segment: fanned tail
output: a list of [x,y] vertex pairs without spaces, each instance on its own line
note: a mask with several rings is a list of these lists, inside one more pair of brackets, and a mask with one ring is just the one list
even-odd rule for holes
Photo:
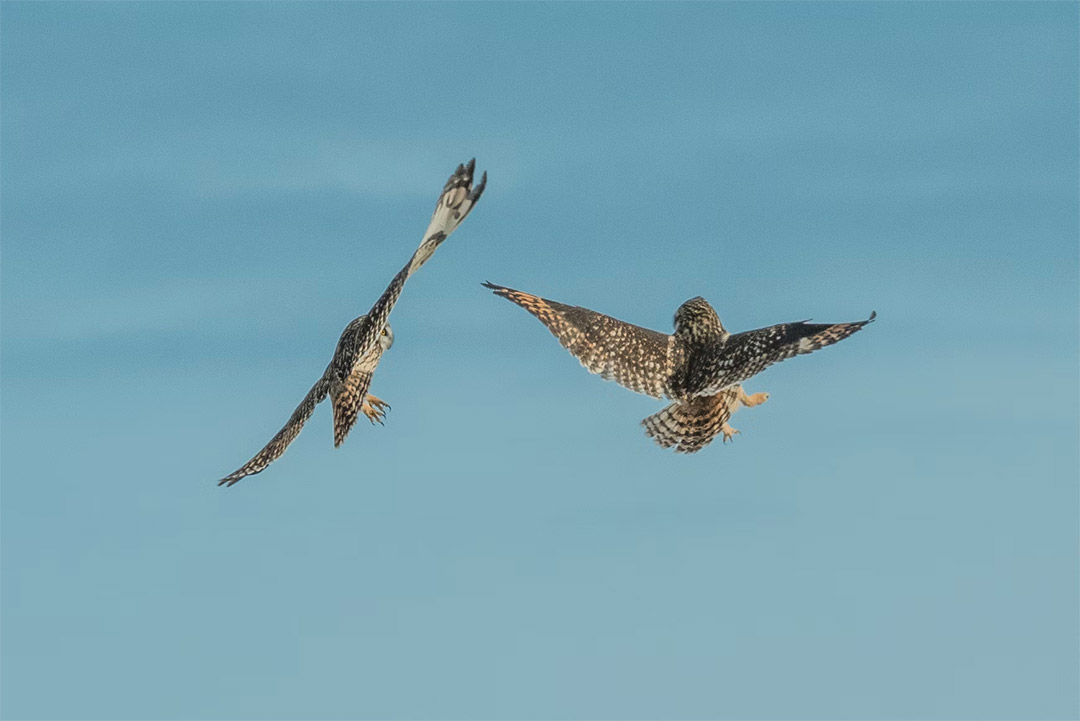
[[693,453],[702,449],[718,436],[738,405],[741,385],[725,389],[716,395],[695,397],[685,402],[677,402],[642,420],[646,435],[654,439],[657,444],[665,448],[672,448],[681,453]]

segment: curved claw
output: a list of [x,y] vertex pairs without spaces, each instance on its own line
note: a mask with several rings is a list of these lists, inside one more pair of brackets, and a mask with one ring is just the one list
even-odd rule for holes
[[377,421],[380,425],[384,425],[383,419],[384,413],[382,410],[366,402],[361,406],[361,411],[373,426]]
[[377,408],[382,409],[390,409],[391,405],[381,399],[370,394],[368,394],[365,399],[368,404]]

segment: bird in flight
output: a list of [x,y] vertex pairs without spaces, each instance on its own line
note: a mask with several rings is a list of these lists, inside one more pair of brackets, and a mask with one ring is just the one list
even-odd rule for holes
[[255,456],[240,468],[219,481],[218,485],[231,486],[246,476],[261,472],[282,455],[313,413],[316,406],[329,395],[333,407],[335,448],[342,444],[361,411],[372,423],[381,422],[389,405],[369,392],[372,377],[382,355],[393,344],[393,334],[387,320],[409,276],[427,262],[440,244],[463,222],[481,196],[486,186],[487,177],[485,172],[477,185],[473,186],[474,158],[466,165],[459,165],[444,187],[421,243],[408,262],[395,276],[368,313],[351,321],[342,332],[330,363],[282,428]]
[[740,405],[754,406],[767,401],[768,393],[747,395],[740,384],[776,362],[801,354],[807,354],[848,337],[875,319],[875,312],[865,321],[817,325],[803,320],[730,335],[714,310],[701,296],[682,303],[674,315],[674,335],[639,327],[582,307],[567,305],[492,283],[483,283],[486,288],[520,306],[539,319],[561,343],[587,369],[636,392],[659,398],[667,397],[675,402],[641,421],[646,433],[663,447],[686,453],[697,452],[723,432],[725,442],[738,432],[727,424],[731,415]]

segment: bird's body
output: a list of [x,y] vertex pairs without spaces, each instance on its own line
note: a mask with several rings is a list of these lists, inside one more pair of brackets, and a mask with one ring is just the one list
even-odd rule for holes
[[731,335],[722,325],[714,309],[700,296],[682,303],[674,317],[675,332],[671,335],[636,326],[582,307],[571,306],[501,286],[485,283],[494,293],[516,303],[538,318],[587,369],[637,392],[676,402],[643,421],[647,433],[663,446],[686,452],[698,451],[723,431],[726,439],[736,432],[726,424],[732,412],[740,405],[753,406],[765,401],[767,394],[746,395],[740,384],[772,364],[798,354],[805,354],[842,340],[873,320],[834,324],[788,323]]
[[330,396],[334,413],[334,446],[341,446],[361,411],[372,423],[381,422],[389,405],[369,392],[372,376],[383,354],[394,342],[388,319],[408,277],[426,263],[438,247],[463,221],[480,197],[486,185],[486,172],[475,188],[473,184],[474,160],[465,165],[460,165],[446,183],[421,242],[409,261],[395,276],[368,313],[351,321],[342,332],[330,363],[284,426],[264,448],[242,467],[219,481],[219,485],[232,485],[247,476],[259,473],[281,456],[323,399]]

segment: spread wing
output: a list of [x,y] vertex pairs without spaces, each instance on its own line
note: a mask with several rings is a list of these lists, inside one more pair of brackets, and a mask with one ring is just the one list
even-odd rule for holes
[[354,364],[374,349],[392,310],[403,289],[406,280],[430,258],[437,248],[457,228],[472,209],[486,187],[486,172],[479,183],[474,188],[472,180],[476,162],[474,158],[466,165],[459,165],[444,187],[428,228],[419,246],[405,266],[398,272],[367,314],[369,321],[358,339],[351,360]]
[[488,283],[483,284],[496,294],[518,304],[540,320],[570,353],[577,357],[584,367],[631,390],[658,398],[664,397],[671,369],[674,365],[675,344],[672,336],[630,324],[581,307],[565,305],[516,290]]
[[875,311],[867,320],[855,322],[831,324],[816,324],[805,322],[787,323],[731,335],[722,347],[721,355],[715,362],[721,367],[718,379],[697,395],[711,395],[726,387],[747,379],[773,364],[800,354],[807,354],[845,339],[876,319]]
[[219,481],[218,485],[231,486],[246,476],[259,473],[282,455],[290,444],[298,435],[318,404],[327,396],[329,384],[325,376],[318,380],[294,411],[283,428],[250,460],[239,469]]
[[475,159],[471,159],[468,164],[458,166],[455,172],[448,180],[438,200],[428,227],[424,233],[422,242],[410,262],[410,273],[414,272],[428,260],[435,250],[465,219],[481,196],[486,186],[487,177],[485,171],[480,181],[474,188],[472,184],[475,168]]

